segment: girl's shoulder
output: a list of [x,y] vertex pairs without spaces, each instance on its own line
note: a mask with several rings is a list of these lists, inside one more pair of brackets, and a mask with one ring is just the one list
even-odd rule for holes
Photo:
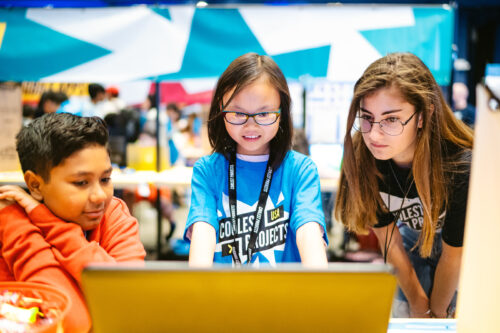
[[290,150],[285,157],[282,163],[283,167],[287,168],[291,167],[295,169],[296,168],[300,169],[309,168],[317,169],[315,164],[312,159],[308,156],[293,150]]
[[226,162],[226,158],[222,154],[218,153],[212,153],[212,154],[204,156],[200,158],[195,162],[193,166],[193,170],[199,172],[210,172],[212,173],[218,170],[222,170]]
[[209,155],[206,155],[200,158],[195,162],[193,167],[196,168],[200,168],[212,166],[216,166],[221,163],[225,163],[226,159],[222,154],[215,152]]

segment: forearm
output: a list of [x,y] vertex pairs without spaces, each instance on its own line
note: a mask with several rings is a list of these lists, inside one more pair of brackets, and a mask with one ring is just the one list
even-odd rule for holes
[[50,212],[44,205],[39,205],[30,215],[31,220],[42,232],[46,241],[53,246],[53,251],[56,258],[75,279],[80,282],[80,275],[83,268],[91,262],[107,262],[124,261],[143,260],[145,253],[144,249],[139,239],[137,221],[128,214],[121,212],[120,205],[114,206],[112,210],[105,215],[106,222],[103,221],[97,237],[93,242],[86,239],[79,225],[61,220]]
[[434,316],[444,318],[448,315],[447,310],[452,299],[456,291],[458,284],[462,252],[462,248],[458,247],[454,248],[448,245],[443,242],[443,250],[436,269],[430,303],[431,309]]
[[[431,314],[427,311],[430,309],[428,297],[421,285],[404,247],[402,239],[398,228],[395,227],[388,251],[387,256],[387,262],[394,266],[399,285],[407,299],[410,307],[410,313],[412,317],[427,317]],[[386,235],[388,231],[387,240],[388,243],[391,236],[392,224],[387,227],[373,229],[379,242],[382,251],[385,251]]]
[[50,244],[53,248],[53,252],[55,257],[65,269],[76,281],[80,281],[80,274],[84,266],[90,262],[111,262],[115,260],[101,248],[97,242],[90,242],[86,239],[80,226],[74,223],[67,222],[60,219],[51,213],[45,205],[40,205],[29,214],[32,223],[40,229],[46,242]]
[[191,242],[189,256],[189,266],[194,267],[211,267],[213,263],[213,259],[215,250],[216,240],[216,236],[215,229],[209,224],[205,222],[195,222],[192,227]]
[[88,332],[91,324],[90,319],[83,297],[77,284],[55,257],[51,245],[45,241],[40,231],[36,226],[32,225],[20,207],[11,207],[9,212],[5,211],[2,213],[9,213],[1,216],[0,220],[3,220],[7,223],[0,223],[0,230],[1,256],[5,261],[16,281],[23,281],[32,282],[50,285],[65,292],[69,296],[72,301],[72,305],[64,324],[66,330],[73,332]]
[[326,268],[328,263],[326,255],[325,243],[323,239],[321,226],[315,222],[310,222],[301,226],[297,231],[296,237],[297,245],[303,266],[310,268]]

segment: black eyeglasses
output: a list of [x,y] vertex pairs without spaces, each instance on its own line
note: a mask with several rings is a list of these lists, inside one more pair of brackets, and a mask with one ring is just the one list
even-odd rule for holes
[[390,117],[382,120],[378,122],[372,121],[372,117],[368,115],[357,116],[354,124],[354,128],[358,131],[362,133],[367,133],[371,131],[374,124],[378,124],[384,133],[393,136],[398,136],[403,132],[404,128],[414,116],[417,112],[416,110],[407,120],[403,122],[395,117]]
[[281,108],[276,111],[271,111],[261,112],[253,114],[246,113],[244,112],[223,110],[222,112],[226,121],[234,125],[242,125],[246,123],[251,116],[257,124],[265,126],[270,125],[276,122],[280,116]]

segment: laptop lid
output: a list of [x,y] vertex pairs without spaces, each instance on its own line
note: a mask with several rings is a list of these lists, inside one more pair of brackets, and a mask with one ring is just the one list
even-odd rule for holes
[[82,272],[82,285],[93,322],[94,333],[107,332],[300,332],[315,330],[321,331],[386,333],[396,284],[396,280],[389,266],[378,264],[330,264],[326,270],[305,270],[300,266],[281,266],[277,268],[250,268],[236,269],[228,267],[215,267],[211,269],[189,269],[185,263],[147,262],[142,267],[122,266],[89,266]]

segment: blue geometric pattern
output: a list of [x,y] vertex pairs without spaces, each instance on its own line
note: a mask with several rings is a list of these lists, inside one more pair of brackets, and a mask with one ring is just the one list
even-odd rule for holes
[[0,50],[0,80],[36,81],[42,78],[62,71],[111,53],[112,52],[96,45],[65,35],[27,19],[25,9],[0,9],[0,22],[6,22],[6,28],[4,38]]
[[[194,14],[190,36],[183,61],[181,70],[176,73],[161,75],[154,79],[163,80],[176,80],[186,78],[197,78],[201,76],[208,77],[219,77],[233,59],[247,52],[254,52],[263,55],[267,54],[237,9],[197,9]],[[330,48],[330,44],[322,47],[296,51],[272,56],[285,74],[287,78],[296,79],[305,74],[315,77],[326,77]]]
[[[287,36],[290,40],[277,39],[272,42],[261,40],[252,30],[239,9],[213,8],[198,8],[176,21],[171,18],[175,9],[151,6],[150,10],[166,20],[150,27],[152,32],[143,38],[151,38],[151,48],[144,53],[155,52],[155,34],[177,32],[175,25],[186,34],[182,44],[171,45],[179,54],[170,70],[160,64],[147,67],[145,72],[138,70],[133,78],[176,81],[189,78],[219,77],[233,59],[249,51],[272,56],[288,79],[297,79],[306,74],[312,77],[330,77],[329,65],[336,64],[337,59],[332,58],[332,48],[335,43],[334,37],[314,43],[297,43],[294,48],[293,31]],[[0,80],[36,81],[84,64],[87,77],[93,73],[92,61],[106,55],[120,59],[121,67],[125,62],[128,68],[117,68],[118,73],[138,67],[143,59],[133,52],[128,63],[123,61],[128,56],[126,47],[110,43],[93,44],[82,40],[111,40],[108,36],[87,38],[86,32],[76,31],[81,40],[64,33],[66,28],[71,29],[63,19],[56,23],[57,31],[27,18],[27,9],[12,9],[0,9],[0,23],[5,22],[6,28],[0,51]],[[358,31],[381,55],[397,51],[406,51],[414,53],[422,59],[432,71],[439,84],[446,85],[450,83],[451,63],[451,46],[453,34],[453,11],[441,8],[413,8],[415,24],[408,26]],[[96,68],[94,80],[99,80],[102,73]],[[173,30],[161,31],[167,25],[173,25]],[[39,9],[36,17],[43,17],[43,10]],[[353,52],[363,46],[353,44]],[[69,9],[74,11],[74,17],[78,18],[78,9]],[[279,54],[273,50],[287,50]],[[116,35],[123,38],[117,29]],[[256,11],[251,15],[261,15]],[[271,45],[269,50],[263,45]],[[177,72],[169,72],[178,68]]]
[[272,56],[287,78],[294,79],[298,79],[303,75],[308,74],[313,77],[327,77],[327,72],[331,46],[327,45],[322,47],[314,48],[287,53]]
[[170,10],[167,8],[154,7],[150,9],[159,15],[170,21],[172,19],[170,14]]
[[250,29],[237,9],[196,9],[193,18],[190,36],[186,49],[180,72],[158,76],[158,80],[173,80],[187,78],[191,78],[206,77],[219,77],[232,60],[241,55],[248,52],[255,52],[261,54],[265,54],[264,50]]
[[410,27],[391,28],[361,31],[361,33],[377,50],[382,56],[392,52],[411,52],[418,56],[429,67],[439,85],[450,85],[451,63],[451,47],[453,36],[453,11],[440,8],[414,8],[415,25]]

